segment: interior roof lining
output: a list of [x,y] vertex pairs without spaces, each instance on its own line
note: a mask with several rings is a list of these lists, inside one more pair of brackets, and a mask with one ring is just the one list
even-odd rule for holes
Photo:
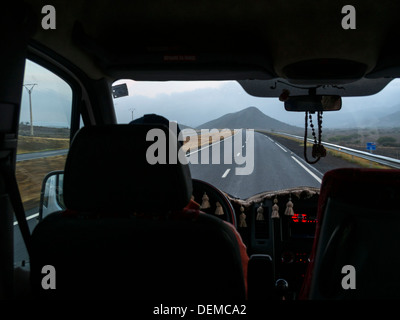
[[[397,45],[393,41],[400,33],[397,13],[400,9],[400,1],[382,0],[378,2],[371,0],[354,0],[352,4],[357,8],[357,30],[343,31],[339,23],[343,17],[340,8],[348,3],[344,0],[337,1],[321,0],[317,5],[312,1],[286,1],[278,2],[270,0],[262,2],[254,0],[223,1],[206,0],[199,6],[196,0],[188,0],[177,7],[174,0],[129,1],[105,0],[97,2],[95,7],[89,0],[66,3],[60,0],[54,0],[53,4],[57,10],[57,30],[43,30],[40,26],[41,9],[44,3],[40,0],[25,0],[39,17],[37,29],[33,39],[62,56],[82,70],[92,79],[107,77],[115,79],[123,77],[141,80],[242,80],[253,79],[266,80],[277,77],[284,78],[282,71],[284,66],[302,59],[331,58],[352,59],[369,65],[365,78],[400,77],[400,52],[392,49]],[[193,63],[166,63],[162,62],[163,47],[176,52],[198,55],[199,60]],[[97,46],[91,53],[85,48],[89,43],[75,43],[73,37],[74,26],[77,21],[81,22],[84,29]],[[257,53],[260,59],[244,54],[232,59],[235,49],[244,52]],[[123,41],[134,44],[137,51],[127,52],[129,47]],[[161,57],[156,62],[147,60],[153,55]],[[209,55],[208,66],[200,60]],[[217,51],[225,47],[229,48],[227,52]],[[122,41],[121,46],[116,45],[116,41]],[[226,64],[229,58],[232,65]]]

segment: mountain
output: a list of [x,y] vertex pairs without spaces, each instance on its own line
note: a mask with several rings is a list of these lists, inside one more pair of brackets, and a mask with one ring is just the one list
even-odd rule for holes
[[389,128],[400,127],[400,111],[399,111],[392,113],[383,117],[378,118],[376,122],[376,127],[387,128]]
[[225,128],[234,129],[246,128],[253,129],[259,129],[271,131],[281,131],[289,133],[298,134],[304,133],[304,129],[281,122],[266,115],[257,108],[252,106],[237,112],[227,114],[218,118],[205,123],[197,127],[197,129],[214,129],[212,128],[221,129]]
[[354,129],[359,128],[378,128],[399,127],[400,125],[400,104],[394,105],[390,107],[384,107],[381,105],[364,108],[357,105],[353,106],[348,104],[347,107],[337,112],[325,112],[323,118],[323,127],[332,129],[335,128],[341,129],[350,128]]

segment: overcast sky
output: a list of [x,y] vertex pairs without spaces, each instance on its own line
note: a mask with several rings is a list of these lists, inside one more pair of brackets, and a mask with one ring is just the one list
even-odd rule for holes
[[[304,113],[286,112],[283,105],[277,98],[259,98],[248,95],[237,82],[233,81],[143,82],[138,82],[131,80],[120,80],[114,84],[127,83],[130,96],[113,99],[117,117],[119,123],[126,123],[132,120],[132,110],[134,119],[140,117],[147,113],[156,113],[183,124],[194,127],[223,115],[241,110],[251,106],[255,106],[268,116],[290,124],[300,126],[304,126]],[[53,74],[32,62],[27,61],[24,84],[30,84],[37,83],[32,92],[33,123],[37,125],[60,126],[69,126],[72,95],[71,89],[64,81]],[[339,127],[347,124],[352,125],[365,118],[371,119],[387,115],[400,110],[400,80],[395,79],[384,90],[373,96],[354,98],[343,98],[343,106],[341,111],[328,113],[324,113],[324,127]],[[23,93],[22,99],[21,122],[29,122],[29,97],[26,89],[22,87]]]
[[[146,113],[156,113],[164,116],[171,120],[175,120],[186,125],[196,127],[201,124],[219,117],[227,113],[235,112],[251,106],[255,106],[268,116],[284,122],[302,127],[304,123],[304,113],[288,112],[284,109],[284,105],[276,98],[259,98],[248,95],[236,81],[164,82],[137,82],[130,80],[121,80],[114,84],[127,83],[130,96],[113,99],[118,120],[122,123],[129,122],[132,118],[132,110],[134,118],[139,117]],[[346,125],[357,126],[361,120],[378,118],[400,110],[400,80],[395,79],[386,88],[376,95],[365,97],[343,98],[342,110],[335,112],[324,112],[324,127],[341,127]]]
[[70,127],[71,106],[72,98],[72,91],[69,85],[63,80],[51,72],[36,64],[28,60],[26,64],[24,82],[27,88],[23,87],[21,88],[22,92],[22,102],[20,118],[20,122],[30,122],[29,95],[27,89],[33,87],[28,84],[36,84],[31,91],[32,111],[33,121],[34,125]]

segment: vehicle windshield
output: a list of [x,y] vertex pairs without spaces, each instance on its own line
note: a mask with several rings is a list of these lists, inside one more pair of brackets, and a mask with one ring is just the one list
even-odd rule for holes
[[[156,114],[177,122],[183,133],[184,145],[182,149],[186,154],[190,167],[192,178],[200,179],[210,183],[233,197],[245,199],[263,192],[302,187],[320,187],[322,177],[325,172],[340,167],[367,167],[390,168],[378,155],[389,157],[393,163],[399,162],[400,136],[398,103],[400,92],[400,80],[394,79],[380,92],[374,95],[363,97],[344,97],[342,110],[333,112],[325,112],[319,124],[316,113],[307,117],[308,133],[307,153],[310,160],[314,160],[312,153],[313,144],[318,144],[320,136],[328,154],[318,162],[311,165],[304,160],[305,112],[286,112],[283,103],[277,98],[264,98],[252,96],[246,93],[237,81],[172,81],[164,82],[136,81],[123,79],[115,82],[112,87],[123,84],[127,84],[128,96],[113,96],[115,110],[118,124],[128,123],[147,114]],[[155,154],[156,160],[162,160]]]

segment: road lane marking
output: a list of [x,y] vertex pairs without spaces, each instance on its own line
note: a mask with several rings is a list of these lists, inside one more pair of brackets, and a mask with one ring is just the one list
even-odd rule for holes
[[266,137],[272,142],[274,142],[274,140],[269,137]]
[[[39,216],[39,212],[37,213],[36,213],[26,217],[26,219],[27,221]],[[16,226],[14,225],[18,225],[18,221],[14,221],[13,225]]]
[[275,144],[285,152],[287,152],[287,150],[285,150],[282,146],[275,142]]
[[320,183],[322,182],[322,180],[312,172],[298,160],[293,156],[290,157],[294,159],[292,160],[294,160],[305,170],[314,178]]
[[240,151],[239,154],[238,152],[236,156],[239,156],[240,155]]
[[222,178],[225,178],[227,176],[231,169],[227,169],[222,176]]

